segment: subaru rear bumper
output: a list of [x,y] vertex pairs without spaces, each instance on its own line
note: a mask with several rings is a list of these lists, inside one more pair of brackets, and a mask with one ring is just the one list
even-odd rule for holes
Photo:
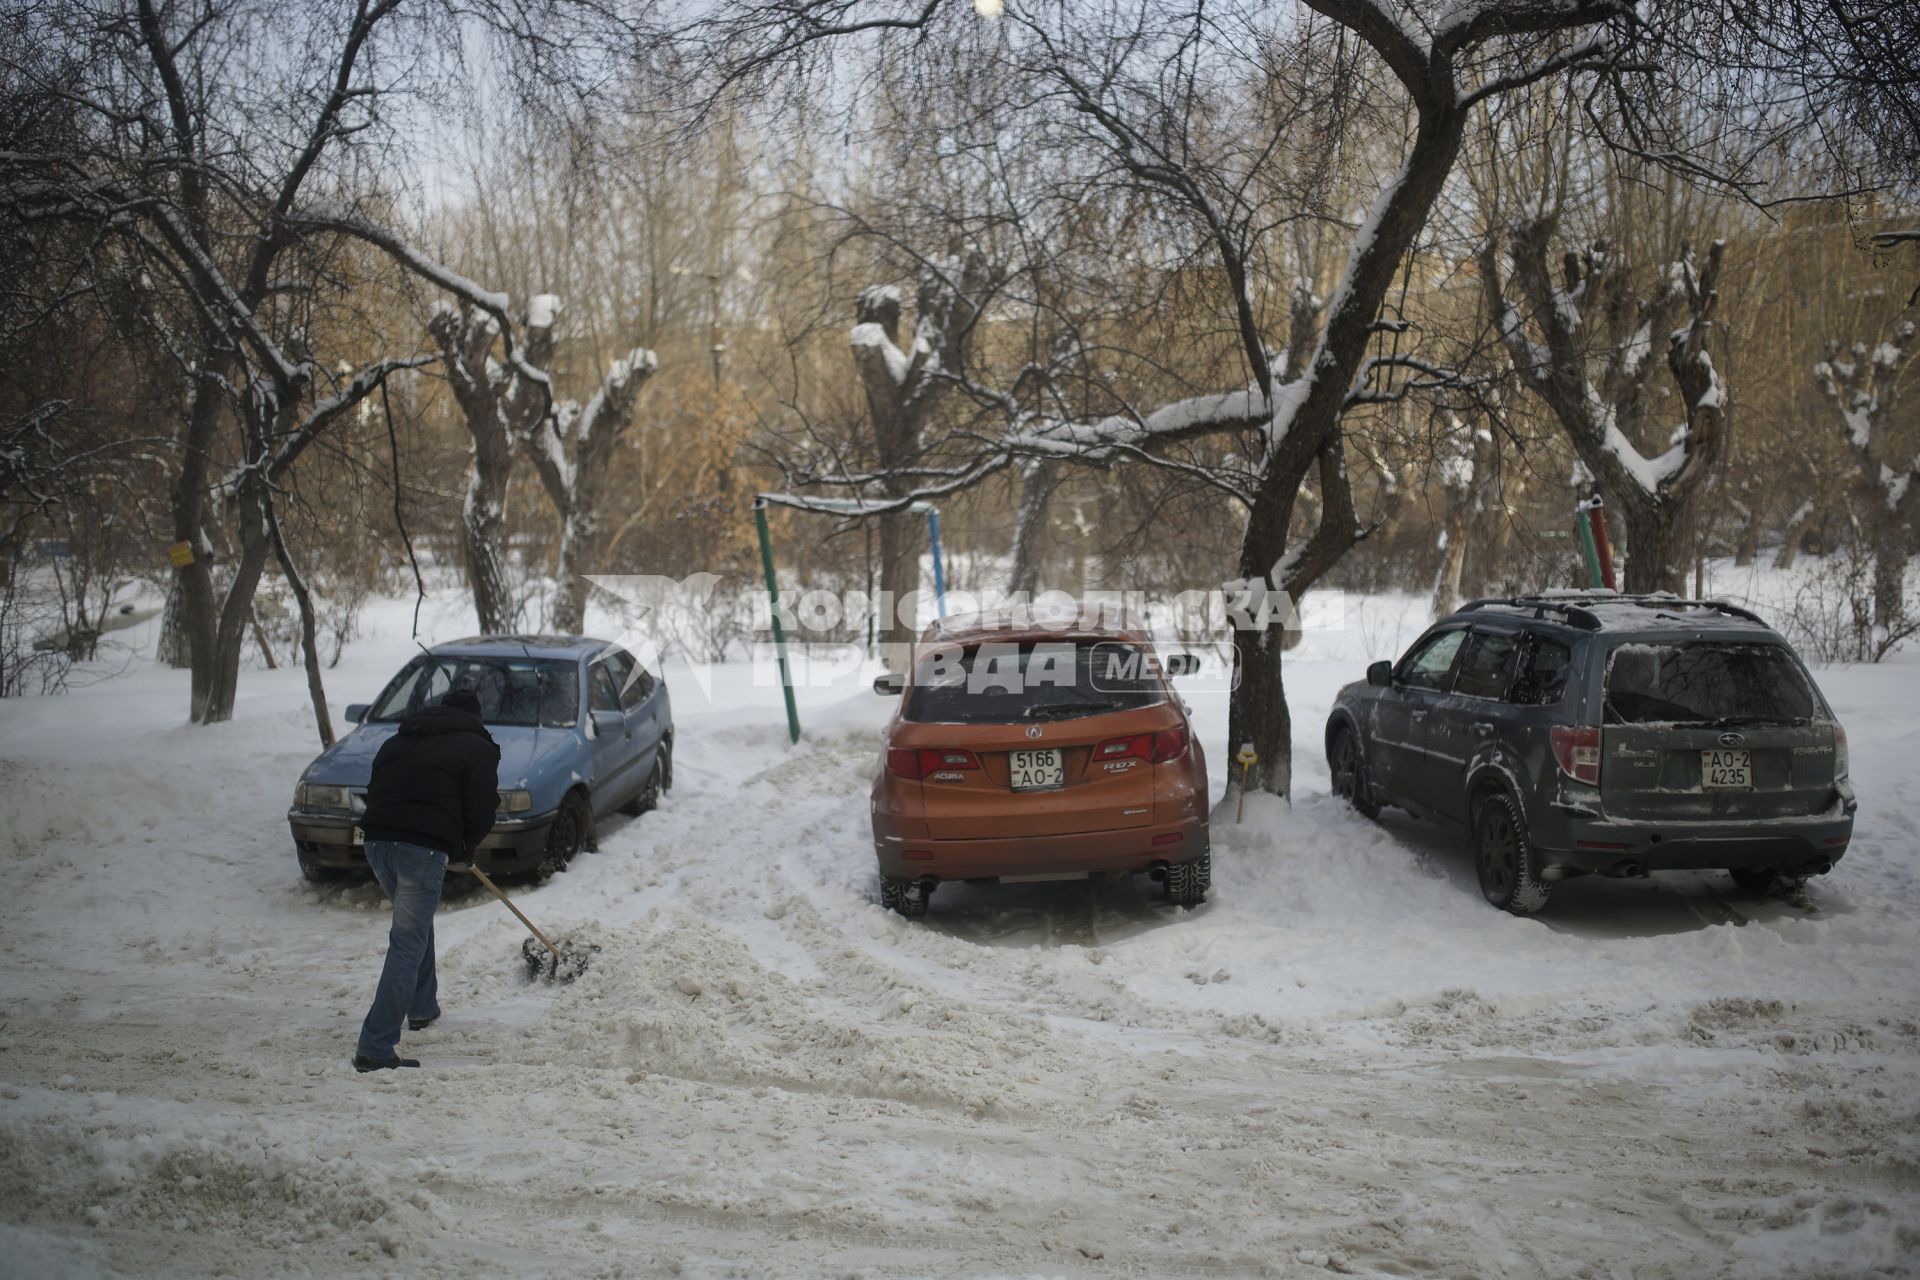
[[[288,821],[297,850],[310,862],[321,867],[338,870],[368,870],[362,841],[355,817],[322,814],[297,808],[289,810]],[[523,818],[497,819],[492,831],[481,841],[473,861],[490,874],[512,874],[534,869],[544,856],[548,830],[556,815],[552,812]]]
[[1720,869],[1776,870],[1792,874],[1823,874],[1840,861],[1850,845],[1856,806],[1849,793],[1817,816],[1740,821],[1687,821],[1623,820],[1558,813],[1546,825],[1559,830],[1534,832],[1537,857],[1551,879],[1590,872],[1614,875],[1632,875],[1661,870]]

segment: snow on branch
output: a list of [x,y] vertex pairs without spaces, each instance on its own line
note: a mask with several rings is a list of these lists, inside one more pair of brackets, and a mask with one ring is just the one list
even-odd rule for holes
[[[1687,249],[1661,273],[1650,292],[1636,297],[1626,293],[1626,268],[1603,240],[1562,256],[1562,277],[1557,282],[1547,260],[1558,222],[1550,215],[1523,220],[1510,229],[1508,240],[1515,281],[1527,305],[1527,315],[1507,296],[1497,240],[1489,236],[1478,255],[1487,311],[1520,381],[1553,409],[1583,462],[1612,494],[1644,503],[1659,503],[1703,482],[1705,471],[1725,448],[1725,390],[1704,344],[1718,299],[1716,285],[1725,244],[1715,240],[1702,268]],[[1669,330],[1667,365],[1681,391],[1688,419],[1669,434],[1671,446],[1653,458],[1642,454],[1632,437],[1656,434],[1648,420],[1652,333]]]
[[1881,424],[1892,417],[1898,400],[1899,378],[1912,353],[1916,325],[1911,321],[1902,321],[1890,341],[1881,341],[1870,348],[1864,343],[1855,343],[1843,360],[1838,341],[1829,343],[1828,358],[1813,366],[1814,378],[1838,416],[1844,441],[1852,451],[1863,475],[1881,490],[1889,510],[1897,508],[1915,488],[1916,477],[1920,477],[1920,456],[1902,466],[1884,457],[1891,433],[1879,430]]
[[330,230],[356,238],[380,249],[410,271],[483,312],[487,313],[498,327],[509,364],[526,380],[545,389],[550,384],[547,373],[526,360],[520,347],[515,344],[509,315],[510,297],[505,293],[486,289],[438,261],[389,228],[369,220],[350,207],[330,202],[316,202],[287,214],[288,223],[312,229]]

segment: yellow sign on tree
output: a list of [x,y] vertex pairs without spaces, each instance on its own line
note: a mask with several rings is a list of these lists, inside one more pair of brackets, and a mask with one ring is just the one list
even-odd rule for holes
[[181,541],[170,545],[168,554],[173,565],[178,568],[183,568],[193,563],[195,559],[192,544],[187,541]]

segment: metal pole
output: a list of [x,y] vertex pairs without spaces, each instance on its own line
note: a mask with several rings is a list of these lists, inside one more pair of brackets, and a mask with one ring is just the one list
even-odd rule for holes
[[756,498],[753,506],[765,579],[769,595],[772,626],[791,742],[796,744],[801,734],[789,668],[785,637],[780,618],[777,582],[775,574],[764,499]]
[[1605,586],[1601,573],[1601,568],[1591,524],[1585,504],[1583,503],[1576,507],[1576,529],[1587,568],[1595,587]]
[[939,514],[937,509],[929,508],[928,512],[937,617],[944,619],[946,615],[944,599],[945,586],[939,527]]
[[1589,525],[1598,563],[1600,584],[1611,591],[1618,589],[1604,512],[1604,502],[1597,492],[1589,503],[1587,512]]

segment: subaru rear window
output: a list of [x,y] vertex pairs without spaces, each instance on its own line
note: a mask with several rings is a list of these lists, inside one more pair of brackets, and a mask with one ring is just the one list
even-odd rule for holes
[[1698,641],[1678,643],[1634,643],[1618,646],[1610,656],[1606,681],[1605,718],[1609,724],[1789,724],[1809,721],[1819,705],[1805,675],[1788,650],[1775,644]]
[[394,722],[439,700],[453,688],[471,689],[479,701],[484,724],[510,726],[572,727],[577,722],[578,700],[577,666],[572,661],[454,655],[437,655],[417,658],[397,676],[375,704],[368,718],[370,722]]
[[1143,707],[1162,702],[1166,695],[1149,653],[1134,645],[1114,642],[985,643],[967,648],[941,647],[920,654],[903,713],[905,720],[924,723],[1000,723],[1055,720]]

